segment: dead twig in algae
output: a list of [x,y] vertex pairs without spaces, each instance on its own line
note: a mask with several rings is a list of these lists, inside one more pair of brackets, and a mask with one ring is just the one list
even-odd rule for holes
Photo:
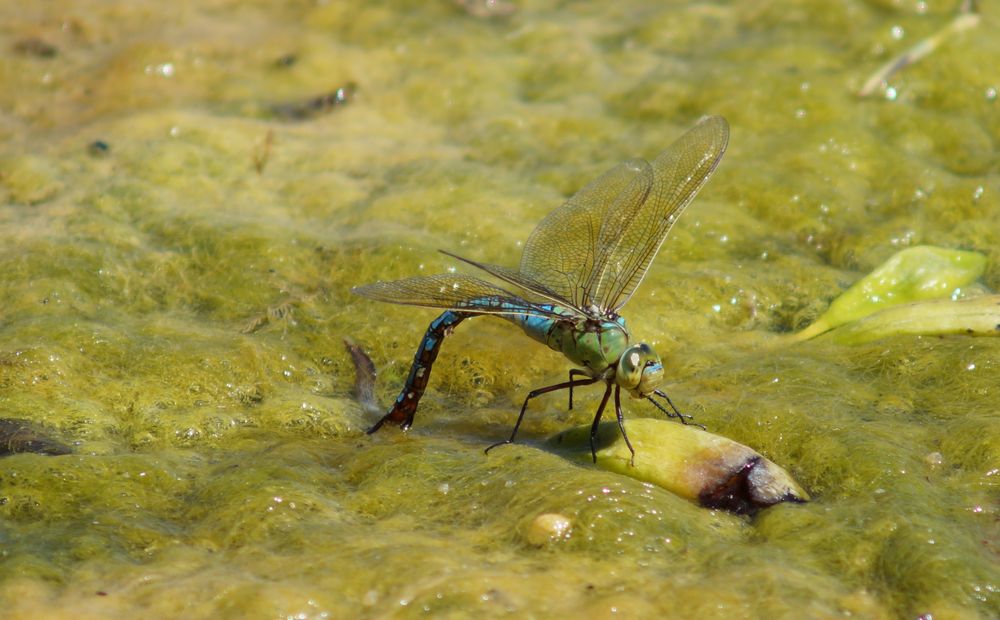
[[263,139],[258,144],[254,151],[253,158],[253,163],[258,175],[261,175],[269,160],[274,140],[274,133],[272,129],[268,129]]
[[880,89],[885,90],[888,86],[888,80],[896,73],[928,55],[953,36],[977,26],[981,22],[981,17],[977,10],[977,2],[973,0],[964,0],[958,15],[947,25],[937,33],[921,40],[915,45],[895,57],[880,67],[865,83],[858,92],[858,97],[868,97]]

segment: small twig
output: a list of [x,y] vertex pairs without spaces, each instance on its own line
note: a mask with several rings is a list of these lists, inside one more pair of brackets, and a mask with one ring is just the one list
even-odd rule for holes
[[959,14],[950,23],[937,33],[921,40],[915,45],[895,57],[883,65],[869,78],[858,92],[859,97],[868,97],[880,88],[885,88],[890,77],[899,71],[916,62],[931,53],[949,38],[954,35],[977,26],[981,20],[981,16],[976,12],[977,4],[975,0],[967,0],[962,4]]
[[266,133],[262,142],[258,143],[258,147],[254,150],[253,163],[258,174],[261,174],[268,163],[273,143],[273,130],[269,129]]

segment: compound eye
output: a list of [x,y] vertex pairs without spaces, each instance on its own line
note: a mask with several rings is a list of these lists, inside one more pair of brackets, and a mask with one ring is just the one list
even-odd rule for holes
[[628,370],[632,371],[636,370],[639,366],[641,361],[641,354],[637,351],[633,350],[627,354],[626,359],[626,365]]
[[631,389],[639,383],[644,365],[646,360],[638,346],[633,346],[624,351],[618,363],[617,379],[615,380],[622,386]]

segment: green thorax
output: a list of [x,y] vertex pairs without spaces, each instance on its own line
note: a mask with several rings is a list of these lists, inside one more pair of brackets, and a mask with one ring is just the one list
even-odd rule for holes
[[539,317],[520,316],[511,318],[522,327],[527,334],[536,340],[563,354],[575,364],[584,368],[593,376],[607,375],[608,371],[614,374],[614,366],[629,345],[629,336],[624,318],[619,317],[614,320],[595,321],[589,320],[579,320],[569,316],[564,320],[558,321]]

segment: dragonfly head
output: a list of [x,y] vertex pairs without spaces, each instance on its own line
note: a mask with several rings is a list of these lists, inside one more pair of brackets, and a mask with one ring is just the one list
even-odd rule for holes
[[664,373],[662,363],[657,353],[648,344],[643,343],[627,347],[620,358],[617,365],[615,381],[620,386],[628,390],[636,397],[646,397],[656,389],[662,381]]

